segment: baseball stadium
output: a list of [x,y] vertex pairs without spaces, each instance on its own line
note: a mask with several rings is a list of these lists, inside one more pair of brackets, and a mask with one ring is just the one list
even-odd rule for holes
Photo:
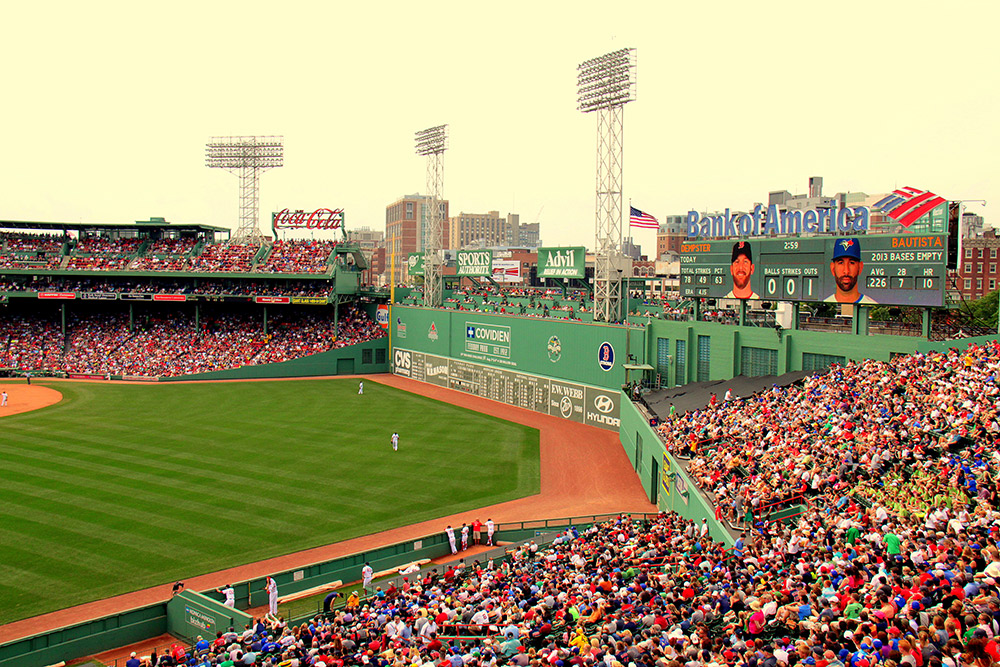
[[382,256],[346,234],[343,209],[273,212],[271,236],[258,230],[258,171],[283,164],[280,137],[216,137],[206,148],[207,165],[241,174],[241,217],[238,229],[154,218],[136,222],[0,221],[0,660],[0,666],[383,667],[898,667],[985,667],[1000,662],[1000,505],[995,472],[1000,462],[1000,368],[996,292],[970,305],[957,285],[996,259],[997,245],[963,245],[962,203],[915,187],[824,197],[818,176],[805,197],[777,191],[764,203],[682,215],[671,262],[628,257],[622,228],[658,229],[657,219],[621,199],[622,105],[634,99],[634,49],[623,49],[580,64],[578,110],[599,115],[594,246],[445,247],[441,160],[447,125],[416,133],[416,153],[427,160],[427,193],[407,201],[421,208],[406,227],[388,211]]
[[[2,453],[4,463],[0,665],[188,665],[501,664],[754,664],[757,655],[828,665],[934,657],[939,645],[965,656],[995,652],[1000,566],[995,486],[999,345],[994,335],[957,334],[945,303],[946,252],[911,259],[887,256],[904,235],[801,237],[808,255],[788,271],[773,239],[692,241],[682,255],[677,296],[654,295],[644,280],[626,281],[620,319],[603,317],[582,248],[539,248],[535,287],[493,282],[491,263],[463,256],[441,281],[441,304],[427,303],[433,283],[413,270],[408,285],[390,289],[366,281],[367,255],[349,241],[280,240],[233,242],[223,228],[152,221],[129,224],[0,222]],[[923,325],[905,335],[881,332],[860,300],[840,310],[849,325],[812,326],[793,299],[789,326],[763,318],[752,298],[728,302],[733,318],[716,317],[731,293],[774,294],[769,276],[781,276],[785,297],[846,287],[835,267],[864,253],[863,289],[880,303],[922,309]],[[948,243],[945,201],[914,228],[931,245]],[[908,274],[937,280],[919,295],[913,280],[885,286],[870,277]],[[759,265],[745,281],[735,266],[749,262]]]

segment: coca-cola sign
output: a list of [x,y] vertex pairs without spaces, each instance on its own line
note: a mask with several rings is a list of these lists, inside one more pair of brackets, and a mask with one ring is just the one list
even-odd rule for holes
[[300,210],[294,211],[286,208],[272,216],[273,229],[304,229],[333,230],[342,228],[344,214],[343,209],[337,209],[319,208],[311,212],[307,212]]

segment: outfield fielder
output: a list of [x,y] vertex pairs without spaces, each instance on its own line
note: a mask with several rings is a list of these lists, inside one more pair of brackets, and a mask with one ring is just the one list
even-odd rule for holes
[[270,614],[276,616],[278,608],[278,591],[276,582],[272,577],[268,576],[266,580],[265,590],[268,592],[269,612]]
[[8,395],[6,391],[4,389],[0,395],[0,407],[2,407],[7,406],[8,402]]
[[391,437],[391,440],[393,451],[398,451],[398,444],[399,436],[397,432],[394,432]]
[[359,389],[358,394],[363,396],[364,390],[363,380],[359,382]]

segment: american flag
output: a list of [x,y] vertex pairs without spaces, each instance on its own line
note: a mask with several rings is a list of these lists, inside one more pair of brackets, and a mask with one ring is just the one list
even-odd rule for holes
[[633,227],[647,229],[658,229],[658,223],[655,217],[636,208],[630,206],[630,214],[629,221],[630,227]]
[[898,222],[905,227],[908,227],[934,208],[944,203],[945,199],[931,192],[910,187],[906,187],[894,191],[876,203],[875,208],[879,209],[885,213],[892,219]]

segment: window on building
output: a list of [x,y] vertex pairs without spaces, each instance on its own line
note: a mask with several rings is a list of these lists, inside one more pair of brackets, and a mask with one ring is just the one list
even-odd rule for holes
[[825,370],[835,363],[841,365],[845,364],[845,357],[841,356],[810,353],[803,353],[802,360],[803,371],[814,371]]
[[981,278],[977,279],[977,284],[976,286],[977,290],[981,290],[983,285],[983,280],[984,279]]
[[972,273],[972,263],[965,263],[964,266],[964,273]]
[[965,258],[970,259],[972,258],[972,248],[966,248],[965,251]]
[[997,256],[997,249],[995,248],[991,248],[990,251],[990,257],[992,258],[996,258]]
[[967,290],[971,289],[971,279],[965,279],[964,282],[964,289]]
[[410,220],[414,219],[414,207],[413,202],[406,202],[406,219]]
[[996,290],[996,279],[990,279],[989,282],[989,289],[991,292],[995,290]]
[[992,262],[989,266],[989,273],[992,274],[996,273],[997,268],[997,264]]

